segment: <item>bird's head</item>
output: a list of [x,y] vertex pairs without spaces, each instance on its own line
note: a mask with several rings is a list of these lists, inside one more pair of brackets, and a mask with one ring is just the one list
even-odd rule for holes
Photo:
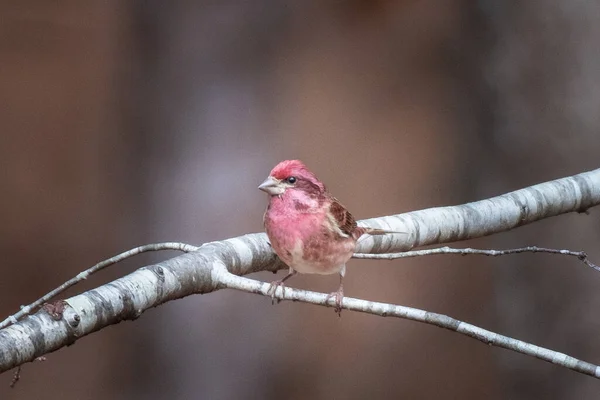
[[285,160],[276,165],[271,172],[268,177],[258,188],[272,196],[278,196],[282,195],[288,190],[300,190],[314,195],[318,195],[325,192],[325,187],[311,171],[299,160]]

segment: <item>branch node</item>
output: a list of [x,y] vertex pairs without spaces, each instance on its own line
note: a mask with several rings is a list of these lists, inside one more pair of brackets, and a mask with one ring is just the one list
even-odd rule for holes
[[81,321],[81,317],[77,314],[75,314],[70,318],[69,318],[68,322],[71,327],[75,328],[79,325]]

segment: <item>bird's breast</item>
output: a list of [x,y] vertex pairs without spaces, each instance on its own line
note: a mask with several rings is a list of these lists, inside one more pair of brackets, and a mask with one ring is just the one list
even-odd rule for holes
[[325,211],[315,208],[304,210],[300,210],[293,207],[279,207],[275,204],[271,204],[264,215],[265,228],[271,244],[275,252],[288,266],[301,273],[324,274],[338,273],[353,254],[356,241],[351,237],[345,237],[341,236],[331,229],[329,220]]

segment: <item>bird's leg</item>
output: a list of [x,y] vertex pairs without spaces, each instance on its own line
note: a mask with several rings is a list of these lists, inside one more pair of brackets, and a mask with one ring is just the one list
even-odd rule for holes
[[340,283],[339,287],[337,291],[329,294],[326,299],[326,303],[327,302],[332,298],[336,299],[335,300],[335,304],[334,311],[339,315],[337,316],[341,317],[342,307],[342,300],[344,296],[343,287],[343,280],[345,273],[345,264],[340,271]]
[[281,286],[283,295],[285,295],[285,287],[284,282],[293,276],[297,273],[295,270],[290,267],[288,273],[285,277],[280,280],[278,280],[271,282],[270,286],[266,294],[271,293],[272,300],[272,304],[276,303],[275,302],[275,295],[277,288],[277,287]]

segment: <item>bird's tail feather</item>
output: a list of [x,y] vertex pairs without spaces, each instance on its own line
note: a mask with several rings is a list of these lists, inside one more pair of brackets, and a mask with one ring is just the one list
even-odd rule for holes
[[392,231],[375,228],[363,227],[359,227],[363,230],[362,234],[376,235],[397,234],[409,234],[406,232],[396,231]]

